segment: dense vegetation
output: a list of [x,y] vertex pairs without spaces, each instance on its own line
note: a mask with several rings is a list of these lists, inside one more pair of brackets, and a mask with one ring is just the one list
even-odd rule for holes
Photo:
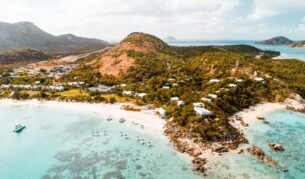
[[25,62],[29,61],[29,62],[46,60],[50,58],[51,58],[51,56],[43,52],[37,50],[29,49],[17,49],[19,50],[15,50],[3,53],[0,53],[0,64],[10,64],[18,62]]
[[[228,123],[228,117],[243,109],[264,101],[282,101],[292,93],[298,93],[305,97],[305,63],[297,60],[282,60],[254,59],[258,55],[263,54],[264,58],[276,56],[278,52],[268,52],[246,45],[224,46],[186,47],[175,47],[169,46],[159,39],[151,35],[136,33],[128,36],[123,42],[130,46],[124,48],[116,47],[114,54],[126,53],[128,57],[132,58],[136,61],[126,72],[118,77],[101,74],[98,69],[100,64],[91,64],[101,57],[96,54],[81,60],[78,68],[55,82],[64,83],[71,81],[81,81],[86,83],[79,90],[69,86],[68,91],[59,93],[40,91],[31,96],[40,98],[78,101],[99,102],[131,101],[141,105],[152,104],[156,107],[162,107],[166,109],[167,117],[175,124],[197,136],[199,135],[203,141],[224,141],[234,139],[240,134]],[[208,118],[203,118],[195,114],[192,103],[203,102],[200,98],[207,97],[210,93],[218,96],[210,102],[204,102],[206,108],[214,115]],[[50,79],[37,76],[36,78],[21,77],[13,79],[3,78],[3,83],[12,83],[16,84],[24,82],[31,83],[35,80],[43,80],[42,83],[47,85],[51,83]],[[88,92],[84,89],[99,85],[116,86],[123,83],[128,85],[114,88],[113,94],[103,94],[96,92]],[[148,93],[145,97],[141,98],[134,96],[128,97],[121,95],[124,90],[129,90],[138,93]],[[171,101],[171,97],[177,97],[185,103],[179,106],[176,101]],[[18,96],[22,98],[27,97],[27,94],[17,92]],[[219,79],[218,83],[208,83],[212,79]],[[261,77],[263,81],[254,80]]]

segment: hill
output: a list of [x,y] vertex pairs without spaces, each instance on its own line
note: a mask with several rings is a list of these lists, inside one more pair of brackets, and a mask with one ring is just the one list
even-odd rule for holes
[[18,50],[7,51],[9,52],[0,53],[0,64],[10,64],[18,62],[26,62],[41,61],[46,60],[51,58],[51,56],[43,52],[37,50],[29,49],[16,49]]
[[79,37],[69,34],[65,35],[55,36],[44,31],[30,22],[8,23],[0,22],[0,52],[21,48],[29,48],[36,49],[50,53],[55,54],[67,54],[76,53],[82,51],[91,51],[111,46],[109,43],[101,40]]
[[282,36],[277,36],[279,37],[276,37],[262,41],[258,42],[255,43],[259,44],[272,45],[289,45],[293,43],[294,41],[291,40],[287,38]]
[[305,41],[298,41],[296,42],[295,42],[289,45],[289,47],[296,48],[305,48]]
[[120,43],[108,52],[104,54],[99,58],[92,62],[90,64],[95,66],[101,74],[112,75],[117,77],[127,72],[129,68],[135,65],[135,61],[142,56],[149,55],[165,56],[169,56],[172,58],[181,58],[183,59],[193,57],[208,52],[231,52],[240,54],[244,56],[253,57],[263,53],[263,57],[272,57],[280,55],[276,52],[267,51],[263,51],[254,47],[247,45],[240,45],[218,46],[206,46],[186,47],[182,47],[170,46],[168,45],[160,39],[152,35],[141,33],[136,32],[129,35]]

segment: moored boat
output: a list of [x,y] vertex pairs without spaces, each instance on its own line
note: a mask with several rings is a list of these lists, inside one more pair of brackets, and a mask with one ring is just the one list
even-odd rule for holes
[[18,124],[16,125],[15,126],[15,127],[13,131],[14,132],[19,133],[23,131],[26,127],[25,125]]

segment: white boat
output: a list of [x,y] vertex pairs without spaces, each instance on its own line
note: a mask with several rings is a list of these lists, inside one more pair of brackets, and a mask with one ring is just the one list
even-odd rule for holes
[[20,124],[16,124],[18,125],[15,125],[15,127],[13,131],[14,132],[19,133],[23,131],[24,128],[25,130],[26,126]]

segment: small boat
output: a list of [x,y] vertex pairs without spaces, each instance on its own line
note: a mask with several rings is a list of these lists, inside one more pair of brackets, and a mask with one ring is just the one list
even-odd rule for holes
[[265,117],[259,116],[255,117],[259,120],[265,120]]
[[112,119],[113,118],[109,117],[108,116],[107,121],[112,121]]
[[126,120],[123,118],[122,117],[119,121],[120,123],[124,123]]
[[24,128],[25,130],[26,126],[20,124],[16,124],[18,125],[15,125],[15,127],[13,131],[14,132],[19,133],[23,131]]

